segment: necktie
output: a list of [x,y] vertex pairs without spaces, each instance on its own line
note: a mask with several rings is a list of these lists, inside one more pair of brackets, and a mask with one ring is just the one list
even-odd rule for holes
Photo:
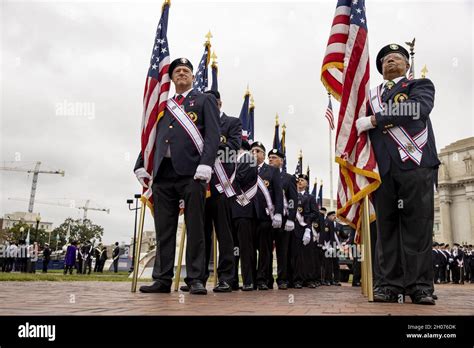
[[175,99],[178,103],[182,103],[181,102],[183,98],[183,95],[180,94],[176,96]]
[[382,97],[382,101],[384,99],[389,92],[393,87],[395,85],[394,81],[390,80],[385,84],[384,89],[384,90],[381,97]]

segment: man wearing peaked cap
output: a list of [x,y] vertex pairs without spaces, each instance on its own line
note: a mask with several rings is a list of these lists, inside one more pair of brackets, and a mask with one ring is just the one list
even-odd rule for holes
[[[297,193],[296,181],[294,176],[282,170],[285,156],[282,152],[277,149],[273,149],[268,152],[269,164],[278,170],[280,174],[281,183],[283,191],[283,200],[284,204],[283,211],[283,219],[281,228],[273,228],[272,233],[272,241],[275,245],[277,260],[277,285],[280,290],[287,290],[290,282],[289,274],[290,262],[289,250],[291,234],[295,227],[296,207],[298,198]],[[269,288],[273,288],[273,276],[271,276],[268,284]],[[272,263],[268,272],[272,275]]]
[[272,275],[269,271],[272,263],[272,228],[281,228],[282,224],[283,204],[283,192],[279,170],[265,163],[265,147],[261,142],[257,141],[251,145],[251,151],[255,158],[257,165],[258,174],[265,187],[259,186],[257,193],[255,203],[255,214],[257,218],[256,229],[256,244],[258,252],[258,259],[256,279],[257,288],[260,290],[268,290]]
[[174,60],[173,61],[169,66],[168,73],[171,79],[174,70],[179,66],[183,66],[188,67],[191,72],[193,71],[193,66],[190,61],[186,58],[178,58]]
[[398,294],[408,294],[414,304],[436,304],[433,298],[432,237],[434,214],[434,188],[437,178],[437,171],[440,163],[437,153],[434,134],[430,119],[430,113],[434,106],[435,89],[433,83],[427,78],[408,80],[405,76],[410,66],[408,52],[399,44],[390,44],[379,50],[376,63],[378,71],[383,75],[384,82],[370,91],[367,106],[367,117],[361,117],[355,122],[359,134],[368,131],[378,166],[382,184],[374,193],[374,205],[376,213],[377,235],[374,265],[375,289],[374,302],[398,302]]
[[[145,169],[142,153],[139,154],[134,171],[140,183],[147,189],[152,179],[153,207],[157,246],[152,276],[154,283],[149,286],[141,286],[139,291],[147,293],[169,293],[173,279],[176,244],[176,236],[180,207],[184,200],[184,217],[187,229],[186,266],[186,276],[185,281],[191,294],[208,294],[204,284],[206,279],[205,264],[204,211],[207,187],[212,175],[212,168],[216,160],[220,134],[219,111],[216,99],[213,95],[201,93],[193,88],[193,77],[192,65],[187,58],[178,58],[171,63],[168,72],[176,90],[175,96],[169,99],[163,115],[156,126],[156,138],[152,174]],[[197,145],[202,143],[202,148]]]

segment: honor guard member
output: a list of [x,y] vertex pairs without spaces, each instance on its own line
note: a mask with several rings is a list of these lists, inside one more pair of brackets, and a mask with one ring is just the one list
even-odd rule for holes
[[256,161],[253,155],[249,152],[250,146],[247,140],[242,140],[241,148],[237,160],[237,164],[234,185],[237,195],[236,199],[231,199],[231,205],[234,235],[235,265],[234,280],[232,285],[235,290],[239,288],[238,266],[240,258],[240,264],[243,284],[242,291],[253,291],[256,277],[256,252],[254,243],[256,224],[256,212],[255,205],[257,189],[257,168]]
[[273,260],[272,257],[272,238],[273,228],[281,228],[282,224],[283,202],[283,194],[279,170],[264,163],[266,152],[264,145],[261,142],[257,141],[251,144],[251,150],[256,159],[260,183],[256,199],[257,201],[255,206],[257,218],[256,235],[257,240],[256,245],[258,252],[257,280],[257,286],[259,290],[268,290],[268,285],[273,274],[268,272],[272,267]]
[[292,282],[295,289],[300,289],[304,286],[311,288],[316,288],[315,275],[316,269],[314,268],[316,253],[315,254],[316,243],[313,237],[312,226],[313,222],[316,221],[319,214],[315,207],[317,207],[315,197],[306,192],[306,188],[309,180],[308,176],[304,174],[298,175],[297,190],[297,211],[295,215],[296,222],[294,231],[291,232],[291,238],[292,278]]
[[135,168],[135,174],[142,185],[147,187],[145,179],[152,180],[152,189],[154,205],[154,216],[157,246],[155,262],[152,275],[154,281],[153,285],[140,287],[140,292],[169,293],[171,288],[175,256],[176,236],[180,206],[180,200],[184,200],[184,214],[187,236],[186,261],[186,275],[185,282],[189,286],[191,294],[208,294],[204,285],[205,273],[204,210],[207,185],[211,179],[212,167],[215,163],[220,136],[219,121],[219,111],[215,97],[209,94],[203,94],[193,89],[193,67],[187,58],[178,58],[170,64],[168,73],[175,86],[176,95],[168,100],[164,114],[156,126],[156,138],[154,158],[153,179],[144,167],[142,153],[138,157]]
[[[219,250],[219,257],[217,270],[218,284],[214,291],[217,292],[228,292],[232,291],[231,283],[234,277],[234,246],[231,228],[232,221],[230,213],[230,200],[235,200],[235,197],[227,197],[224,192],[219,192],[215,185],[219,185],[219,180],[214,172],[210,181],[211,196],[206,199],[205,216],[206,266],[209,264],[212,247],[212,234],[214,227],[218,242]],[[218,151],[219,156],[222,162],[228,178],[231,178],[235,170],[235,159],[240,148],[242,137],[242,125],[239,118],[228,116],[224,112],[220,111],[220,141]],[[219,110],[221,111],[222,104],[220,92],[211,90],[204,93],[212,94],[216,98]],[[206,267],[206,281],[209,274],[209,268]]]
[[112,256],[113,258],[113,263],[114,273],[117,273],[118,271],[118,265],[120,253],[119,243],[117,242],[115,242],[115,247],[114,247]]
[[381,177],[381,185],[374,193],[374,202],[377,218],[376,261],[379,267],[374,269],[381,273],[375,275],[375,283],[374,302],[397,302],[399,294],[408,294],[415,304],[436,304],[432,297],[433,277],[431,258],[432,237],[434,214],[434,189],[439,164],[430,114],[434,104],[435,89],[433,83],[427,78],[408,80],[405,75],[409,68],[409,55],[406,49],[396,44],[391,44],[382,48],[377,55],[376,67],[384,78],[385,82],[369,92],[368,117],[360,117],[355,124],[359,133],[368,130]]
[[442,259],[441,252],[437,249],[439,249],[439,245],[437,242],[433,242],[432,255],[433,268],[434,278],[434,283],[436,284],[440,284],[440,271],[441,257]]
[[324,229],[321,233],[321,241],[323,245],[324,261],[325,264],[324,269],[325,271],[323,284],[328,286],[330,285],[341,286],[340,281],[339,283],[340,278],[339,259],[337,254],[340,247],[340,242],[337,234],[336,223],[336,215],[335,211],[331,211],[327,213],[327,215],[324,224]]
[[440,243],[439,246],[439,250],[441,254],[442,258],[440,258],[440,280],[441,284],[445,284],[446,282],[447,267],[448,265],[449,254],[446,252],[444,243]]
[[[291,232],[295,227],[296,207],[298,196],[297,198],[296,180],[294,176],[282,170],[285,156],[279,149],[273,149],[268,153],[269,165],[277,168],[280,173],[281,184],[283,191],[283,216],[282,227],[273,229],[272,241],[275,245],[277,260],[277,278],[276,280],[279,290],[287,290],[289,281],[288,275],[289,257],[289,247]],[[273,276],[270,278],[269,287],[273,289]],[[269,274],[272,274],[272,264],[270,264]]]

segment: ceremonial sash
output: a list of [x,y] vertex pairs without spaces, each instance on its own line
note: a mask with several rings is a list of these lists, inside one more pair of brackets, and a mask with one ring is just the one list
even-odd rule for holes
[[[406,162],[409,159],[418,165],[420,165],[423,153],[422,150],[426,144],[428,139],[428,130],[427,126],[419,133],[412,137],[409,134],[404,127],[400,126],[389,128],[387,130],[392,139],[396,142],[402,162]],[[369,104],[374,114],[381,112],[384,110],[381,98],[381,94],[382,84],[369,91]]]
[[283,215],[285,216],[289,215],[289,211],[288,202],[286,198],[285,192],[283,189]]
[[261,191],[263,194],[266,201],[267,206],[266,211],[267,215],[269,215],[271,219],[273,219],[274,207],[269,191],[264,182],[260,176],[258,176],[257,179],[257,183],[258,187]]
[[[184,110],[173,98],[167,100],[167,107],[171,114],[178,122],[181,126],[186,132],[193,142],[200,155],[202,155],[204,144],[204,140],[196,125],[194,123],[189,117]],[[232,183],[228,177],[219,159],[216,158],[213,169],[219,181],[221,190],[225,193],[227,197],[231,197],[235,195],[235,192],[232,186]]]
[[[241,190],[241,194],[236,196],[236,202],[242,206],[245,206],[250,203],[250,200],[256,195],[258,188],[258,179],[255,184],[246,191]],[[233,177],[235,177],[236,170],[237,168],[237,164],[242,157],[246,154],[248,154],[248,152],[242,152],[237,158],[236,163],[236,167],[234,171]],[[233,181],[232,177],[231,180]]]
[[300,225],[300,226],[305,227],[307,225],[304,220],[304,218],[298,210],[297,209],[296,218],[296,219]]

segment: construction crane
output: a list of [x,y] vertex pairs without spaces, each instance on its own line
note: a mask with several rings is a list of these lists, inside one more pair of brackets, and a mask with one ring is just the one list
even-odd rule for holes
[[59,174],[64,177],[66,171],[62,170],[56,170],[50,171],[44,170],[40,170],[41,162],[37,161],[34,169],[27,169],[19,167],[0,167],[0,170],[13,171],[22,172],[33,173],[33,177],[31,190],[29,202],[28,212],[31,213],[33,212],[37,183],[39,174]]
[[[84,206],[75,207],[74,205],[58,202],[52,202],[48,201],[36,200],[36,203],[40,204],[51,205],[81,209],[79,210],[84,210],[83,219],[83,220],[87,219],[87,212],[90,210],[107,212],[108,215],[110,213],[110,209],[95,207],[91,207],[89,206],[90,202],[90,200],[86,200],[86,202]],[[8,200],[19,201],[28,201],[27,199],[21,198],[8,198]]]

